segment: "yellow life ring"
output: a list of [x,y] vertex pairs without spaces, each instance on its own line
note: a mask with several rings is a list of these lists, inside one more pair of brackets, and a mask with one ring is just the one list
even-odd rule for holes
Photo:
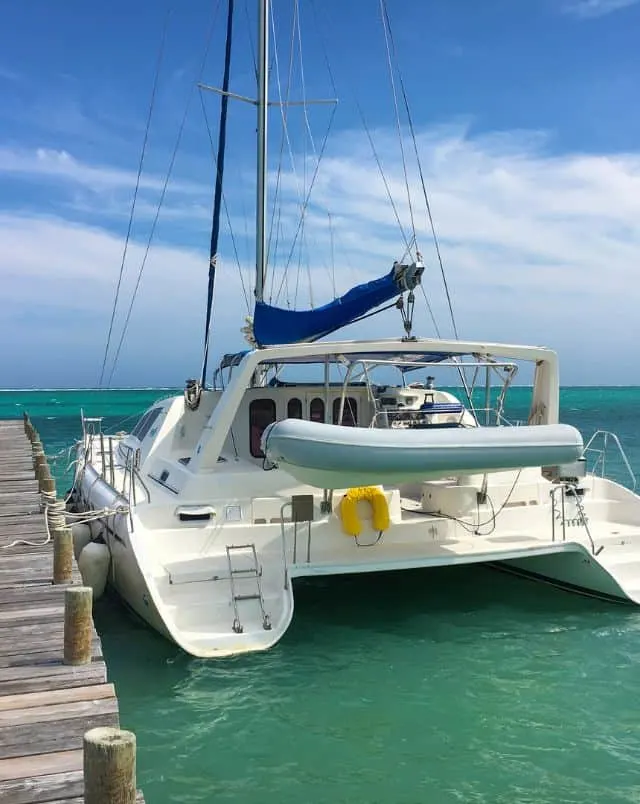
[[387,529],[390,524],[389,510],[386,498],[382,490],[374,486],[365,486],[350,488],[342,498],[340,509],[340,515],[343,528],[348,535],[356,537],[361,533],[361,523],[357,511],[357,505],[359,501],[367,501],[371,504],[373,513],[372,522],[374,530],[381,532]]

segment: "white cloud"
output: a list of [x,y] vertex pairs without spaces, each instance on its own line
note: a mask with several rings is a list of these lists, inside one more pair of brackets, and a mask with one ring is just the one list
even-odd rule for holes
[[[471,138],[463,129],[449,128],[421,132],[418,142],[461,337],[545,344],[561,352],[564,382],[626,382],[625,364],[635,361],[640,250],[640,154],[549,154],[543,134],[522,132]],[[0,373],[10,385],[27,384],[21,366],[33,374],[35,384],[54,384],[64,376],[69,384],[96,382],[122,250],[122,239],[100,228],[37,214],[0,214],[0,275],[5,303],[0,321],[0,337],[27,344],[24,357],[7,352],[0,357]],[[331,234],[325,209],[331,209],[335,250],[335,282],[339,293],[354,283],[382,275],[403,252],[403,242],[364,137],[353,133],[334,138],[333,150],[322,164],[310,207],[300,273],[298,306],[308,303],[307,265],[313,278],[316,305],[331,298]],[[125,384],[173,383],[196,371],[200,360],[206,286],[208,231],[203,220],[201,252],[156,243],[150,255],[116,381]],[[229,241],[224,242],[216,292],[216,354],[242,347],[241,328],[246,309]],[[445,335],[452,333],[415,169],[411,171],[419,243],[428,265],[425,286]],[[397,142],[388,131],[373,132],[403,223],[409,219]],[[61,170],[64,177],[80,169],[87,182],[105,175],[102,186],[109,192],[120,173],[103,166],[80,165],[63,157],[44,158],[48,170]],[[398,312],[391,311],[350,329],[345,335],[388,336],[401,333]],[[296,229],[295,180],[287,173],[284,177],[283,230],[290,235]],[[123,295],[127,303],[144,247],[132,243]],[[434,334],[419,293],[415,329],[421,335]],[[47,349],[35,354],[35,332],[47,343]],[[288,287],[295,286],[298,261],[296,252]],[[247,207],[252,210],[253,190],[246,186]],[[282,275],[276,266],[273,283],[277,289]]]
[[[110,166],[88,164],[77,159],[65,150],[39,148],[31,150],[0,147],[0,172],[8,175],[13,174],[35,181],[51,180],[84,186],[88,189],[99,192],[134,188],[136,179],[134,172]],[[201,194],[207,190],[206,186],[193,182],[171,181],[171,191],[189,194]],[[143,173],[140,184],[143,189],[160,190],[164,183],[164,178],[153,176]]]
[[567,13],[580,18],[597,18],[630,6],[636,4],[639,0],[573,0],[564,5],[563,10]]

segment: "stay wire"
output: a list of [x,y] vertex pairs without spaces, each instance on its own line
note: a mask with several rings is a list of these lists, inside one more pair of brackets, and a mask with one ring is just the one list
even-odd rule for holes
[[[146,263],[168,185],[177,155],[194,92],[198,82],[194,82],[188,97],[183,116],[180,124],[176,141],[171,157],[167,174],[162,189],[156,212],[146,246],[122,332],[113,362],[108,382],[110,383],[116,368],[119,356],[126,334]],[[205,49],[198,74],[199,81],[203,74],[210,47],[221,0],[218,0],[207,36]]]
[[399,144],[409,211],[413,240],[418,250],[415,222],[411,196],[403,138],[400,117],[394,73],[394,66],[392,56],[392,51],[390,41],[390,30],[388,30],[388,18],[386,11],[385,0],[380,0],[380,10],[382,19],[390,81],[391,85]]
[[[457,327],[453,310],[452,302],[440,249],[439,240],[437,236],[430,203],[418,149],[415,130],[402,74],[398,66],[398,76],[411,135],[419,173],[420,180],[435,248],[446,296],[455,337],[459,339]],[[385,0],[380,0],[386,21],[393,55],[396,57],[396,49],[387,8]]]
[[126,236],[112,310],[99,381],[100,388],[103,382],[113,330],[124,270],[135,210],[149,134],[152,115],[154,109],[160,71],[163,60],[168,26],[172,11],[170,6],[166,15],[161,37],[161,41],[157,59],[142,148],[139,163]]

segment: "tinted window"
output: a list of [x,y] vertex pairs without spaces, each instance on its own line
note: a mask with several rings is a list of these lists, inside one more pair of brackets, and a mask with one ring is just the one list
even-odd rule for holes
[[131,434],[135,436],[141,441],[143,440],[162,411],[162,408],[154,408],[143,416],[136,425]]
[[325,414],[324,401],[320,398],[315,398],[310,402],[309,412],[310,420],[318,422],[324,422],[325,418]]
[[357,424],[357,403],[355,399],[350,397],[344,398],[344,406],[342,416],[342,421],[338,423],[338,418],[340,414],[340,409],[342,400],[339,398],[335,399],[333,403],[333,423],[336,424],[340,423],[345,426],[351,426],[355,427]]
[[250,438],[250,452],[252,456],[261,458],[265,456],[260,447],[260,443],[263,431],[270,424],[276,420],[276,408],[275,401],[270,399],[259,399],[251,402],[249,408]]
[[293,398],[288,401],[287,410],[287,417],[290,418],[303,419],[302,404],[300,399],[296,398]]

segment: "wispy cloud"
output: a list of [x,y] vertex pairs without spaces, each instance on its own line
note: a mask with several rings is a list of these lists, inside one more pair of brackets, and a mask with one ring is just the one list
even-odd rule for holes
[[[80,185],[92,190],[101,191],[123,189],[131,189],[135,186],[136,176],[135,172],[111,166],[90,164],[81,161],[65,150],[41,148],[33,149],[19,149],[0,147],[0,174],[19,174],[31,180],[38,181],[48,179]],[[171,181],[171,191],[189,194],[202,194],[208,188],[195,182]],[[158,190],[162,188],[165,179],[154,175],[143,174],[140,185],[144,189]]]
[[566,3],[563,8],[564,12],[583,19],[600,17],[630,6],[635,5],[640,0],[574,0]]
[[1,65],[0,66],[0,81],[17,82],[21,80],[21,76],[16,72]]
[[[567,382],[580,382],[590,370],[583,357],[604,362],[600,381],[622,381],[607,357],[615,352],[619,363],[636,360],[631,339],[620,339],[620,331],[636,320],[640,289],[636,282],[640,253],[640,154],[552,154],[542,133],[513,132],[473,138],[462,127],[422,130],[417,140],[462,337],[541,343],[560,349]],[[50,355],[82,352],[87,366],[97,374],[123,246],[121,237],[75,218],[73,209],[59,207],[57,217],[45,217],[41,210],[0,214],[0,273],[6,305],[14,314],[6,332],[0,320],[0,336],[30,342],[33,329],[32,305],[57,309],[65,328],[44,324],[47,352],[33,361],[31,371],[55,372]],[[335,137],[333,149],[321,165],[304,228],[303,249],[295,251],[286,282],[282,271],[297,224],[297,179],[289,173],[282,176],[282,241],[266,282],[274,300],[281,285],[280,303],[308,304],[307,277],[312,279],[314,304],[322,303],[355,283],[382,274],[404,250],[404,242],[364,136],[353,133]],[[202,215],[202,248],[196,251],[170,244],[170,225],[150,253],[117,381],[146,383],[175,381],[198,366],[207,270],[208,226],[195,195],[201,188],[196,181],[193,196],[184,191],[184,207]],[[36,177],[100,188],[108,195],[113,188],[132,187],[132,174],[110,166],[81,163],[62,152],[17,154],[24,161],[12,174],[32,181]],[[243,346],[239,332],[247,308],[229,240],[222,244],[216,295],[216,350],[226,351]],[[449,335],[444,297],[415,168],[410,174],[417,239],[426,259],[425,288],[444,334]],[[372,132],[407,238],[412,237],[401,163],[392,131]],[[388,336],[402,331],[396,310],[357,326],[353,335]],[[134,240],[130,247],[123,296],[127,304],[145,246]],[[415,330],[424,335],[435,334],[420,294]],[[0,371],[9,376],[18,369],[8,354],[0,359]],[[248,209],[253,206],[253,188],[241,186]],[[0,170],[9,171],[9,151],[1,149]],[[237,203],[230,213],[241,219]]]

